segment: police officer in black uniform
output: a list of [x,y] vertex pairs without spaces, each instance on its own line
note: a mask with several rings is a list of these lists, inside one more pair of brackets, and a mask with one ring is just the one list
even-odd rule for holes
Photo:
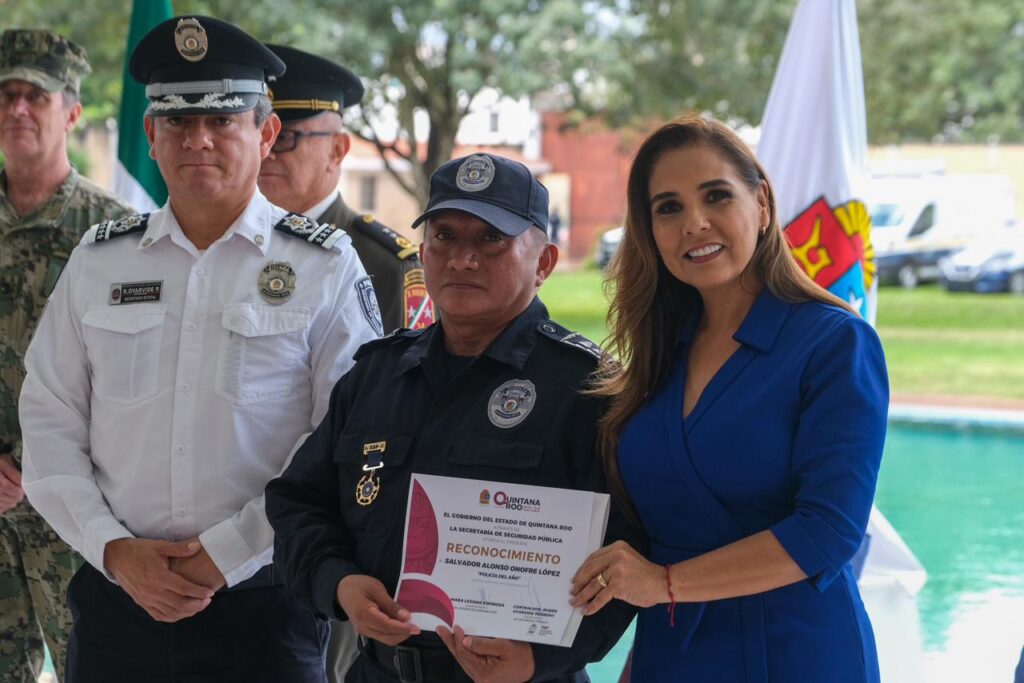
[[385,331],[390,332],[400,327],[422,329],[434,322],[434,311],[425,289],[418,250],[410,241],[366,214],[358,214],[345,203],[338,190],[342,162],[352,143],[342,124],[341,111],[360,102],[365,91],[358,77],[346,68],[318,56],[285,46],[268,44],[269,48],[288,65],[286,72],[271,84],[272,106],[284,124],[269,156],[263,161],[259,182],[260,189],[271,202],[288,210],[315,218],[318,222],[336,225],[347,232],[373,284],[380,306]]
[[[523,165],[497,156],[478,154],[445,163],[432,177],[428,207],[415,224],[426,223],[422,254],[428,287],[442,319],[427,330],[403,331],[361,347],[355,366],[335,387],[327,417],[297,453],[285,473],[266,487],[267,514],[275,530],[275,560],[294,593],[324,614],[351,620],[362,637],[362,651],[346,681],[586,681],[585,663],[600,659],[616,643],[635,613],[622,602],[585,619],[571,649],[475,637],[466,645],[446,631],[443,638],[408,624],[409,613],[392,600],[400,570],[407,493],[412,472],[599,491],[607,487],[595,446],[597,426],[605,404],[599,399],[581,394],[602,353],[595,344],[553,322],[536,293],[557,262],[558,251],[547,239],[548,193]],[[606,539],[630,538],[643,544],[638,532],[613,508]],[[519,400],[512,416],[502,408],[511,395]],[[364,466],[379,466],[367,487]]]

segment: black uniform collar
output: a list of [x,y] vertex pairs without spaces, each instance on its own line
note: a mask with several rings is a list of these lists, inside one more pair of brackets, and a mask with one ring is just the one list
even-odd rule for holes
[[[536,327],[538,322],[549,319],[548,311],[539,298],[535,296],[527,308],[508,325],[481,355],[521,370],[531,354],[537,340]],[[433,325],[416,339],[403,354],[398,364],[397,374],[401,374],[424,363],[428,358],[431,363],[440,360],[445,351],[442,321]]]

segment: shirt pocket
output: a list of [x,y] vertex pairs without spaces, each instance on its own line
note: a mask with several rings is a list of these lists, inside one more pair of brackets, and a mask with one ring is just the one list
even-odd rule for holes
[[[343,434],[338,437],[333,455],[333,461],[337,470],[342,515],[347,525],[357,537],[365,534],[374,536],[396,533],[400,539],[404,526],[411,468],[405,466],[413,441],[412,436],[391,436],[369,433],[356,435]],[[384,449],[381,459],[383,466],[372,473],[373,478],[379,483],[379,489],[375,499],[367,505],[360,504],[357,499],[357,488],[371,473],[362,469],[368,460],[365,452],[367,445],[384,443]]]
[[308,355],[307,331],[310,325],[311,314],[308,308],[281,308],[244,303],[226,305],[222,315],[223,331],[217,366],[215,386],[216,392],[238,406],[290,397],[295,391],[299,380],[300,370],[307,361]]
[[91,368],[92,390],[100,399],[128,406],[148,399],[157,394],[164,321],[166,310],[164,305],[135,304],[127,307],[114,307],[87,311],[82,318],[83,335]]
[[539,444],[510,440],[487,435],[471,434],[456,439],[449,448],[448,457],[449,463],[471,469],[463,476],[472,477],[482,473],[495,472],[495,478],[500,479],[499,473],[503,471],[535,470],[540,466],[545,446]]

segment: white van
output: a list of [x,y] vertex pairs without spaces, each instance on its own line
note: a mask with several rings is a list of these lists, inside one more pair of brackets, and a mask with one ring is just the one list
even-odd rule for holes
[[937,280],[939,275],[938,261],[960,250],[979,237],[992,237],[1014,225],[1016,210],[1016,198],[1010,178],[1002,174],[951,174],[910,177],[876,177],[870,181],[865,194],[872,220],[872,242],[875,249],[879,281],[883,284],[897,283],[910,289],[922,282]]

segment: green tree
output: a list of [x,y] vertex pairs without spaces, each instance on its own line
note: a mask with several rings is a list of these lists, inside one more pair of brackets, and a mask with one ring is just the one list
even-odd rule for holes
[[684,111],[706,111],[734,124],[757,124],[760,120],[792,15],[797,0],[729,0],[631,0],[627,11],[634,17],[634,28],[615,37],[625,42],[620,48],[628,57],[632,68],[623,74],[629,82],[615,91],[617,96],[609,107],[616,119],[628,119],[639,113],[646,117],[668,118]]
[[[510,96],[542,94],[548,106],[604,115],[614,124],[668,117],[686,109],[709,111],[733,123],[759,124],[796,0],[368,0],[174,0],[175,12],[209,14],[234,22],[262,39],[288,44],[338,60],[363,77],[369,89],[360,115],[347,114],[350,129],[377,145],[385,159],[404,158],[413,168],[412,182],[398,174],[399,183],[423,201],[430,173],[453,152],[455,134],[473,96],[488,86]],[[857,0],[870,140],[875,144],[911,140],[1024,141],[1024,3],[1019,0]],[[49,26],[87,47],[95,71],[82,86],[87,119],[95,120],[116,114],[130,3],[125,0],[0,0],[0,26]],[[385,111],[392,112],[399,125],[396,139],[378,127]],[[417,119],[425,120],[426,137],[414,137]]]
[[926,4],[911,0],[859,0],[858,10],[864,66],[869,138],[875,144],[914,140],[932,140],[975,142],[992,139],[1010,142],[1024,141],[1024,2],[999,0],[931,0]]
[[[1024,141],[1024,1],[993,0],[857,0],[870,142],[877,144],[917,140],[976,141],[996,139],[1008,142]],[[629,54],[635,70],[614,109],[620,113],[643,112],[665,117],[687,109],[709,111],[734,123],[759,124],[796,1],[730,0],[631,0],[628,11],[643,25]]]
[[[361,0],[323,0],[313,3],[294,3],[304,9],[287,13],[294,18],[269,26],[263,16],[259,35],[336,59],[360,75],[368,89],[359,111],[346,115],[351,131],[374,144],[395,180],[422,204],[426,202],[430,174],[453,155],[457,130],[477,94],[488,87],[512,97],[544,91],[556,94],[563,106],[574,107],[595,91],[589,76],[610,69],[618,61],[607,38],[620,26],[608,10],[595,3],[580,3],[576,0]],[[249,6],[237,20],[241,26],[251,26],[257,14]],[[394,169],[393,159],[404,160],[412,169],[412,179]],[[384,121],[397,122],[397,136],[381,129]]]
[[[251,0],[245,3],[205,0],[175,0],[176,14],[207,14],[231,21],[265,41],[284,43],[338,60],[363,77],[368,92],[358,113],[346,113],[351,131],[374,144],[398,183],[421,202],[425,202],[430,174],[453,154],[456,134],[473,98],[487,87],[512,97],[545,91],[556,96],[561,106],[571,109],[590,97],[600,104],[605,76],[626,64],[612,51],[619,41],[611,39],[623,24],[612,5],[574,0],[362,0]],[[95,71],[82,90],[91,117],[111,116],[117,109],[129,2],[114,0],[91,0],[86,3],[55,0],[46,3],[0,0],[0,11],[8,11],[12,25],[47,25],[86,45]],[[405,160],[413,169],[412,180],[393,169],[392,159]],[[397,122],[397,136],[384,134],[380,122],[390,119]],[[425,138],[416,137],[417,121],[426,121]]]

